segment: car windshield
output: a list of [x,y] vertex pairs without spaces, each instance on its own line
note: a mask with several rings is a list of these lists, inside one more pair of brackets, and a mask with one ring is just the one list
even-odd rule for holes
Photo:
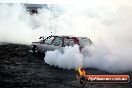
[[44,42],[45,44],[49,44],[49,46],[52,42],[54,38],[55,37],[49,37],[45,39]]
[[79,43],[81,47],[86,47],[84,46],[92,45],[93,44],[91,40],[88,38],[79,38]]

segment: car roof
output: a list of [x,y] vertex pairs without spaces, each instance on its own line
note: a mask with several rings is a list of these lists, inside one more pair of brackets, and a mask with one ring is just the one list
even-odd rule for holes
[[50,35],[53,37],[69,37],[82,38],[87,38],[90,39],[87,37],[82,37],[69,35],[70,36],[64,35]]

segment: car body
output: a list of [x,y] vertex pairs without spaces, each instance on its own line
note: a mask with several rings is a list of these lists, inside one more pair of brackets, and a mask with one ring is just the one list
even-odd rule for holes
[[32,42],[32,50],[34,53],[37,52],[41,52],[45,53],[47,51],[52,51],[58,49],[62,49],[66,46],[72,46],[76,44],[79,45],[80,50],[81,49],[85,47],[86,46],[92,45],[93,44],[91,40],[89,38],[85,37],[80,37],[66,36],[56,36],[52,35],[46,38],[42,37],[38,38],[41,39],[39,42]]

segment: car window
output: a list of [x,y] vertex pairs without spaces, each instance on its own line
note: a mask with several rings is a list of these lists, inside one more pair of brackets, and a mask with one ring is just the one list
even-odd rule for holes
[[60,37],[56,37],[53,43],[55,46],[59,46],[62,45],[62,38]]
[[64,38],[64,46],[69,46],[69,40],[70,42],[69,38]]
[[74,45],[75,44],[73,39],[71,37],[70,41],[70,45]]
[[72,38],[67,37],[65,38],[64,39],[64,46],[71,46],[75,44],[74,41],[74,39]]
[[92,41],[90,39],[86,38],[80,38],[79,40],[79,44],[83,47],[89,45],[93,44],[92,43]]
[[49,46],[52,42],[54,38],[55,37],[48,37],[44,42],[46,43],[44,44],[49,44]]

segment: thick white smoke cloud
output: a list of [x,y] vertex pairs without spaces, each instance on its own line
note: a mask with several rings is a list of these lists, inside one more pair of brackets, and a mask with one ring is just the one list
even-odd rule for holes
[[29,44],[33,41],[37,41],[35,40],[40,36],[50,35],[50,31],[54,34],[61,35],[87,36],[88,37],[93,41],[94,45],[94,47],[86,47],[80,52],[78,48],[78,46],[71,47],[67,47],[65,48],[63,53],[57,50],[53,51],[50,51],[46,53],[45,62],[51,65],[59,66],[60,68],[75,69],[79,66],[96,68],[107,71],[112,72],[132,71],[132,63],[131,65],[132,59],[132,53],[131,55],[132,49],[132,34],[131,36],[132,28],[131,24],[132,20],[132,16],[131,18],[132,12],[132,7],[130,3],[128,7],[127,5],[122,5],[124,1],[122,3],[118,4],[111,4],[106,2],[105,4],[99,3],[101,5],[91,5],[95,3],[93,3],[88,5],[52,5],[54,6],[51,10],[47,10],[45,9],[39,10],[39,14],[33,15],[29,15],[28,13],[23,6],[19,5],[9,6],[10,5],[1,4],[0,7],[0,42],[7,42],[25,44]]
[[[94,45],[94,47],[86,47],[81,51],[80,56],[82,57],[75,57],[79,55],[78,54],[77,50],[73,48],[74,50],[70,52],[72,54],[67,55],[68,52],[69,54],[69,51],[65,49],[64,53],[57,51],[59,50],[46,52],[45,62],[51,65],[54,65],[62,68],[75,69],[80,66],[82,66],[86,68],[89,67],[95,68],[103,70],[110,72],[117,72],[132,71],[132,63],[131,65],[132,59],[132,53],[131,55],[132,49],[132,34],[131,36],[132,28],[131,24],[132,20],[131,14],[132,16],[132,10],[130,4],[129,6],[125,6],[121,5],[114,6],[110,5],[112,6],[96,6],[98,7],[93,6],[87,7],[83,6],[68,9],[65,14],[63,14],[59,17],[57,19],[56,25],[57,24],[59,25],[57,29],[58,32],[60,27],[62,29],[61,34],[63,31],[69,34],[73,34],[83,36],[88,36],[93,41]],[[80,58],[81,63],[77,64],[76,64]],[[59,22],[63,23],[60,25]],[[68,47],[70,49],[73,47]],[[74,63],[69,63],[69,62],[73,62]],[[66,62],[63,58],[65,58]],[[72,61],[75,60],[74,62]]]
[[51,65],[53,65],[57,66],[61,68],[68,69],[73,69],[73,68],[77,69],[79,68],[77,67],[82,65],[82,61],[83,55],[80,53],[79,48],[76,44],[74,47],[65,47],[63,51],[59,50],[52,51],[48,51],[48,53],[46,53],[45,62]]
[[49,27],[50,23],[49,19],[51,18],[51,14],[49,10],[44,8],[45,9],[40,10],[39,13],[39,14],[30,15],[28,11],[26,11],[26,9],[23,5],[17,4],[12,5],[6,4],[0,4],[0,13],[1,11],[0,18],[0,43],[3,42],[13,43],[26,44],[31,44],[32,41],[37,41],[40,36],[49,35],[50,33]]
[[1,4],[0,7],[0,13],[1,11],[0,18],[0,42],[16,42],[14,43],[19,42],[19,43],[21,42],[25,43],[26,42],[31,39],[26,36],[32,35],[31,34],[30,29],[25,22],[26,19],[24,18],[29,15],[25,14],[26,11],[21,7],[19,5],[11,6],[3,4]]

